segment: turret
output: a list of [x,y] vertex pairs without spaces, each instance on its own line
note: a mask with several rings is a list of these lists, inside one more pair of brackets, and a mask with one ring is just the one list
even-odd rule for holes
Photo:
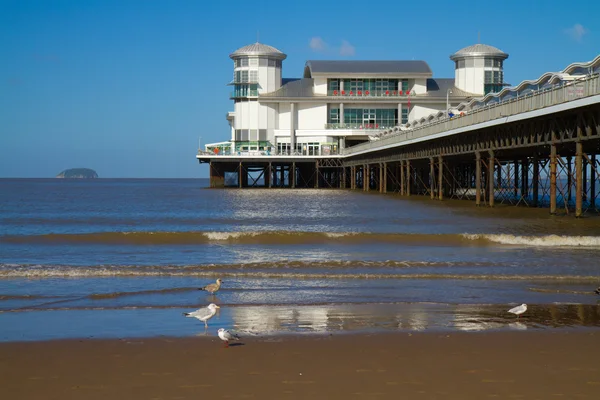
[[455,86],[460,89],[467,92],[480,95],[498,92],[504,87],[503,72],[503,62],[509,55],[492,46],[481,44],[476,44],[464,48],[451,55],[449,58],[455,62]]

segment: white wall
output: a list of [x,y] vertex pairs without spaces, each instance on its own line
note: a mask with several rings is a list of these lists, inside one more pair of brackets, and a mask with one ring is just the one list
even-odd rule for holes
[[315,78],[314,79],[314,93],[317,94],[327,94],[327,78],[321,77],[317,77]]
[[278,129],[282,130],[286,130],[289,132],[291,123],[290,104],[288,103],[279,103],[278,124]]
[[327,105],[323,103],[297,103],[297,129],[323,129],[327,121]]
[[425,106],[423,105],[418,105],[412,106],[409,115],[409,122],[413,121],[420,118],[429,116],[430,114],[445,110],[446,105],[445,104],[429,104]]
[[411,90],[411,95],[413,94],[412,91],[414,91],[414,94],[423,94],[427,93],[427,83],[426,79],[414,79],[414,84]]

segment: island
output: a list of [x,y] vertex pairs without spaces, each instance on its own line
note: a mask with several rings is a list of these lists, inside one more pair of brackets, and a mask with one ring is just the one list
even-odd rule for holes
[[94,170],[86,168],[73,168],[71,169],[67,169],[58,174],[55,178],[68,178],[89,179],[94,179],[98,178],[98,174]]

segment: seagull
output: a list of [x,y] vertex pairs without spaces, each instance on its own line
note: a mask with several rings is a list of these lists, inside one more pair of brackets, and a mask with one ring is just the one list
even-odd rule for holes
[[513,308],[507,311],[510,313],[517,315],[517,318],[519,318],[520,314],[523,314],[527,309],[527,305],[525,304],[520,304],[522,305]]
[[598,287],[598,288],[594,290],[594,293],[600,295],[600,287]]
[[188,313],[183,313],[183,316],[196,318],[201,321],[205,323],[205,331],[208,327],[207,321],[215,315],[217,311],[220,307],[213,303],[210,303],[207,307],[198,309],[198,310]]
[[223,329],[225,328],[221,328],[218,330],[218,334],[219,338],[225,342],[225,347],[229,347],[229,341],[232,340],[241,340],[240,336],[236,334],[229,330]]
[[200,288],[198,289],[201,290],[208,291],[209,293],[214,294],[220,289],[222,283],[221,279],[217,279],[215,283],[210,284]]

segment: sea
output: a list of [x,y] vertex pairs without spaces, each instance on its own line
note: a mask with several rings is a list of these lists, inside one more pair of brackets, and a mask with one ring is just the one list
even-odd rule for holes
[[[288,334],[336,334],[381,332],[582,329],[600,329],[600,297],[593,292],[600,284],[600,216],[590,215],[577,220],[572,214],[550,216],[548,210],[498,204],[495,208],[475,207],[474,202],[333,189],[209,189],[207,179],[0,179],[0,341],[23,341],[80,338],[105,338],[215,336],[218,328],[233,329],[245,335],[277,337]],[[208,323],[208,330],[201,321],[182,315],[214,302],[220,310]],[[198,289],[219,278],[224,282],[221,290],[214,295]],[[518,317],[506,311],[526,302],[528,311]]]

